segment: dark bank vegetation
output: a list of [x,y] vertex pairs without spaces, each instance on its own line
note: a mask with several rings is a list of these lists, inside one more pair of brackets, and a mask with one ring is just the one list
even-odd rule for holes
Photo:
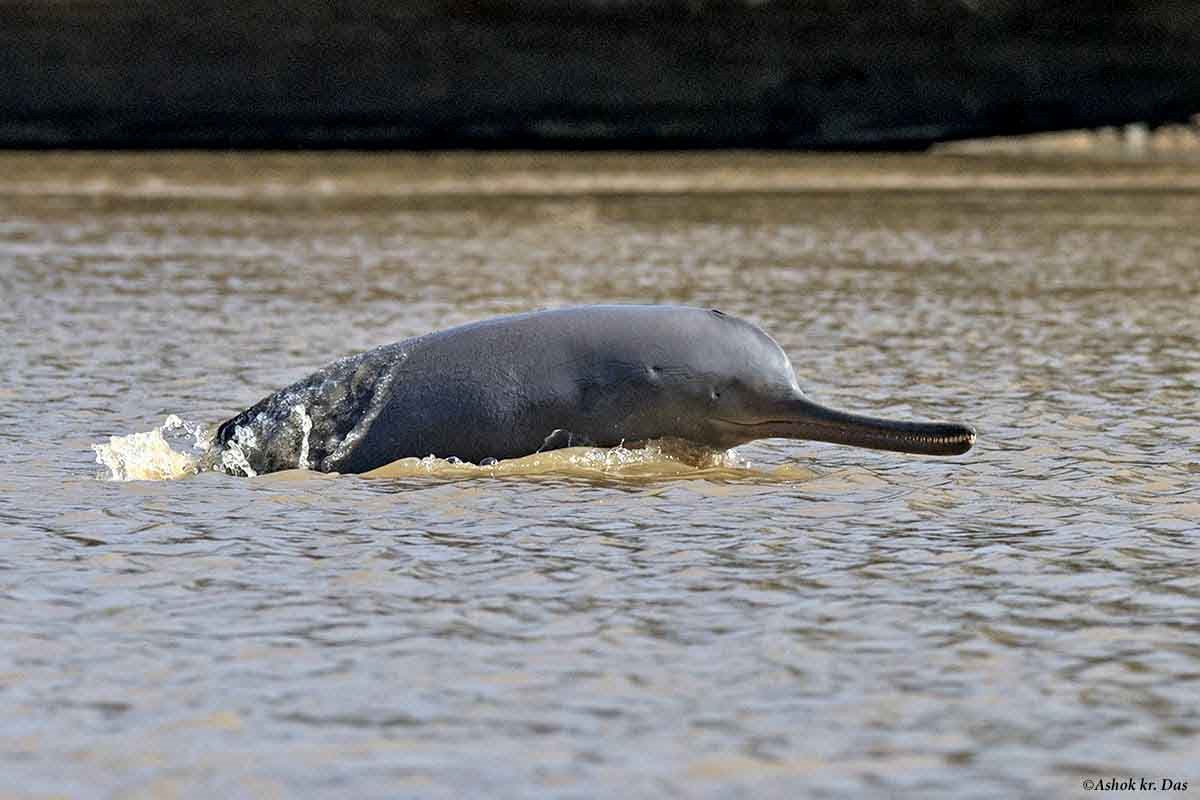
[[310,2],[141,2],[0,0],[0,145],[11,147],[685,148],[726,146],[834,149],[920,149],[938,141],[1140,122],[1154,125],[1185,120],[1200,110],[1200,4],[1182,0],[1097,3],[1067,0],[910,0],[901,3],[609,0],[395,3],[373,0],[337,4]]

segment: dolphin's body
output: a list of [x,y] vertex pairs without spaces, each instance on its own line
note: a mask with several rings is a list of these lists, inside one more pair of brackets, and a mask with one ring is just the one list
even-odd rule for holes
[[343,359],[268,397],[219,426],[213,452],[236,447],[253,474],[296,468],[353,473],[365,472],[404,457],[435,456],[473,462],[517,457],[571,445],[611,446],[671,436],[721,449],[770,436],[821,441],[909,453],[953,455],[968,451],[976,438],[973,427],[952,423],[891,421],[844,413],[815,404],[803,395],[788,357],[771,337],[754,325],[715,310],[665,306],[608,305],[535,312],[482,321],[406,340]]

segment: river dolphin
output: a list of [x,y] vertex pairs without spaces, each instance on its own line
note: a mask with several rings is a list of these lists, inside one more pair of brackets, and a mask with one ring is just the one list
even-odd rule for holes
[[671,436],[723,450],[753,440],[776,437],[827,442],[908,453],[945,456],[965,453],[975,441],[975,429],[965,424],[885,420],[838,411],[810,401],[801,390],[788,356],[770,336],[753,324],[716,310],[669,306],[602,305],[533,312],[481,321],[387,345],[345,358],[268,397],[220,425],[210,453],[237,450],[237,457],[223,461],[230,471],[253,474],[296,468],[345,473],[362,473],[405,457],[435,456],[479,463],[577,445],[608,447]]

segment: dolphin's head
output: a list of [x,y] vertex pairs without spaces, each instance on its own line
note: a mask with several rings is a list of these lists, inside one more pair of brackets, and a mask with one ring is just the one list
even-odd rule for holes
[[681,381],[672,389],[692,412],[692,426],[703,426],[703,432],[680,431],[684,436],[726,447],[759,439],[776,437],[818,441],[908,453],[932,455],[955,455],[967,452],[976,440],[975,429],[969,425],[945,422],[894,421],[847,413],[820,405],[807,398],[798,383],[792,366],[784,350],[758,326],[717,311],[708,311],[708,324],[717,328],[694,344],[697,360],[687,382]]

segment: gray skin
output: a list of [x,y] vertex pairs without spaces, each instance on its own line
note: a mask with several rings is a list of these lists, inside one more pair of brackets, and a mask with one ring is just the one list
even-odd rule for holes
[[671,436],[722,449],[759,439],[775,437],[820,441],[908,453],[945,456],[965,453],[976,440],[973,427],[956,423],[892,421],[845,413],[813,403],[801,391],[789,359],[777,343],[757,326],[718,311],[683,307],[622,305],[582,307],[529,313],[478,322],[385,346],[341,360],[254,405],[220,426],[211,452],[214,459],[234,440],[257,474],[298,467],[346,473],[363,473],[401,458],[433,455],[477,463],[577,445],[608,447]]

